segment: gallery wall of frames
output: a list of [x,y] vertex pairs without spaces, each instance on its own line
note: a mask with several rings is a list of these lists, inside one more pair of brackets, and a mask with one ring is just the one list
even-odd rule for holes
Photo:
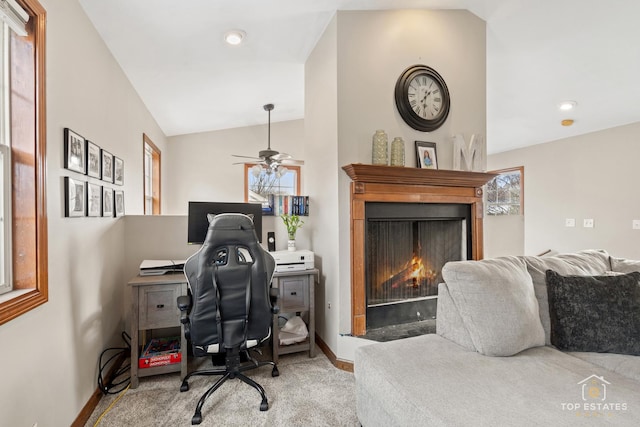
[[115,186],[123,186],[125,172],[124,161],[120,158],[69,128],[64,128],[64,168],[79,175],[64,176],[65,212],[65,217],[119,217],[125,215],[124,200],[124,191]]

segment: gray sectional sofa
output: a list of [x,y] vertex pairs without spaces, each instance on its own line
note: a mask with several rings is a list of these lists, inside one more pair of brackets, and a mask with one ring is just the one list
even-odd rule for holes
[[[525,256],[448,263],[443,270],[444,283],[439,286],[437,316],[437,333],[399,340],[362,346],[356,350],[354,366],[355,370],[358,418],[364,427],[386,426],[640,426],[640,357],[636,355],[640,344],[640,283],[640,262],[611,257],[605,251],[590,250],[577,253],[540,257]],[[547,293],[547,276],[551,284]]]

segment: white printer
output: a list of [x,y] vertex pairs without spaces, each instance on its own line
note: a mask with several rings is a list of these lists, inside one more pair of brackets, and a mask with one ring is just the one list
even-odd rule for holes
[[298,271],[306,270],[314,268],[314,254],[312,251],[304,250],[290,251],[286,250],[284,251],[275,251],[270,253],[274,258],[276,263],[275,272]]

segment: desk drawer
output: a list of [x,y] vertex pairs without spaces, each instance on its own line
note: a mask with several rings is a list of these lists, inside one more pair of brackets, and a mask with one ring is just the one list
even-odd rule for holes
[[308,276],[303,277],[287,278],[280,278],[279,285],[281,289],[280,294],[281,301],[280,302],[281,311],[285,313],[308,310],[309,306],[309,295]]
[[181,284],[174,285],[149,286],[139,287],[139,325],[140,329],[147,329],[171,327],[179,325],[179,319],[180,315],[177,306],[177,298],[181,293]]

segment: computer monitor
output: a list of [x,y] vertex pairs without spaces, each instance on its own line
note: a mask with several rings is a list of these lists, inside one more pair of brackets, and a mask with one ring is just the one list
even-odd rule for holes
[[188,244],[203,244],[209,226],[207,214],[238,213],[253,215],[253,220],[258,240],[262,243],[262,207],[260,203],[237,203],[215,202],[189,202],[188,209]]

